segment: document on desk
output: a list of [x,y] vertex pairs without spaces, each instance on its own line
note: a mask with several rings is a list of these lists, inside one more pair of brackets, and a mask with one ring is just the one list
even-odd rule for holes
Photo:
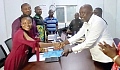
[[53,51],[49,51],[44,53],[43,57],[47,58],[56,57],[61,57],[62,55],[63,50],[55,50]]
[[[34,54],[29,60],[28,62],[36,62],[37,60],[36,54]],[[40,62],[41,61],[45,61],[45,57],[43,57],[44,53],[39,53]]]
[[[48,35],[48,40],[54,40],[55,38],[55,34],[50,34],[52,35]],[[60,37],[57,33],[57,39],[60,39]]]
[[[62,51],[62,49],[60,50],[55,50],[51,49],[51,48],[50,46],[48,52],[43,53],[39,53],[40,62],[41,61],[45,61],[45,58],[58,57],[62,56],[63,49]],[[29,60],[28,62],[36,62],[37,60],[36,54],[34,54]]]
[[50,34],[52,35],[48,35],[48,40],[54,40],[55,36],[55,34]]

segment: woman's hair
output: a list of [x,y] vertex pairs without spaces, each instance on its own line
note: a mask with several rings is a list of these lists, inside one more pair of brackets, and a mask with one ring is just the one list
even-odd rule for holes
[[33,23],[33,18],[31,16],[23,15],[18,19],[20,19],[20,23],[22,19],[26,17],[27,19],[27,17],[31,18],[31,19]]

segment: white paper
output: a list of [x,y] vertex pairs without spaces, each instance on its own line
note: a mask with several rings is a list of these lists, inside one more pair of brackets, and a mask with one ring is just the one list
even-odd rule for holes
[[[56,35],[56,34],[51,34],[49,35],[48,36],[48,40],[54,40],[56,37],[55,35]],[[57,32],[57,34],[57,39],[61,38]]]
[[[34,54],[29,60],[28,62],[36,62],[37,60],[36,54]],[[43,54],[45,53],[40,53],[39,55],[40,61],[45,61],[45,57],[43,57]]]
[[54,38],[55,34],[50,34],[52,35],[48,35],[48,40],[54,40]]
[[48,47],[48,51],[53,51],[54,47],[52,46],[50,47]]
[[72,37],[73,36],[68,34],[68,37]]

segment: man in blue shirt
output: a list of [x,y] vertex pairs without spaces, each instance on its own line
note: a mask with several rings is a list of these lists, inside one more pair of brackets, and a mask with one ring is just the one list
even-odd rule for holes
[[50,15],[44,19],[44,21],[46,25],[48,32],[48,34],[55,34],[58,29],[58,20],[52,15],[54,15],[54,11],[53,10],[49,10],[48,14]]

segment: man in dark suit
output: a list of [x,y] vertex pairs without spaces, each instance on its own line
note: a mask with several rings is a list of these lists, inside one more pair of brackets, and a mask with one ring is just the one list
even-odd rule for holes
[[79,13],[75,13],[74,17],[76,18],[74,19],[73,19],[69,25],[67,32],[67,33],[71,33],[72,36],[78,32],[81,27],[82,27],[83,23],[79,18]]

